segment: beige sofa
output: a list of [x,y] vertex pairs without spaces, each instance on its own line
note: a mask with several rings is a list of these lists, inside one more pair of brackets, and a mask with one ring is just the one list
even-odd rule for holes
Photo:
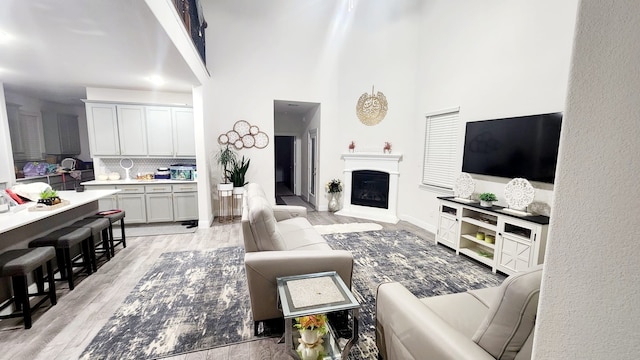
[[462,293],[419,299],[398,283],[387,283],[379,286],[376,301],[376,342],[382,359],[471,359],[475,360],[490,359],[509,359],[522,360],[531,358],[533,334],[542,270],[541,264],[527,272],[518,273],[509,277],[498,287],[470,291]]
[[323,237],[315,230],[306,217],[306,208],[298,206],[288,206],[274,205],[267,199],[263,190],[258,184],[250,183],[245,188],[245,193],[243,198],[242,233],[245,249],[245,266],[254,323],[254,332],[257,332],[259,321],[283,317],[278,307],[276,277],[331,271],[336,271],[345,283],[350,287],[353,265],[353,258],[350,252],[342,250],[332,250]]

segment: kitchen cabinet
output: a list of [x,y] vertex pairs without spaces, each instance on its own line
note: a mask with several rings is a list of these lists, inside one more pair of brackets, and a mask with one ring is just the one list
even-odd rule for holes
[[90,151],[92,156],[105,156],[120,155],[120,148],[116,106],[110,104],[86,103],[87,123],[89,135]]
[[172,190],[171,185],[162,184],[162,185],[145,186],[147,214],[147,222],[169,222],[174,221],[173,211]]
[[42,123],[46,154],[55,154],[76,155],[81,152],[80,145],[80,140],[78,123],[78,119],[76,115],[64,114],[48,111],[42,111]]
[[198,214],[197,183],[174,183],[168,180],[149,184],[125,184],[118,182],[112,185],[101,182],[95,182],[83,183],[87,189],[120,189],[121,191],[115,195],[100,199],[99,206],[101,210],[118,209],[125,210],[127,223],[146,223],[197,220]]
[[19,105],[16,105],[7,103],[6,105],[8,120],[10,134],[10,138],[12,146],[12,151],[15,159],[24,159],[25,149],[24,130],[19,117]]
[[146,126],[147,148],[147,154],[151,156],[174,156],[173,130],[171,108],[163,107],[146,107]]
[[174,131],[173,130],[174,137],[174,153],[176,157],[196,157],[195,140],[195,129],[192,109],[188,108],[171,108]]
[[107,156],[156,157],[169,158],[173,157],[186,158],[195,158],[195,141],[193,112],[191,108],[160,106],[154,106],[87,103],[87,118],[90,135],[89,139],[92,156]]
[[196,184],[183,184],[179,185],[173,185],[173,201],[174,221],[198,220],[198,203],[197,188]]
[[117,105],[117,114],[118,134],[120,141],[120,155],[130,156],[143,155],[147,155],[147,141],[145,117],[145,108],[142,106],[126,105]]

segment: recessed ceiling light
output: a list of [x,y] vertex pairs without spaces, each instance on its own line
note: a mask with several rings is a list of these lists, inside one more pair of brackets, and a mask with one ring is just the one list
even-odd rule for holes
[[146,78],[146,79],[154,85],[156,86],[160,86],[164,84],[165,81],[164,80],[161,76],[157,75],[152,75]]

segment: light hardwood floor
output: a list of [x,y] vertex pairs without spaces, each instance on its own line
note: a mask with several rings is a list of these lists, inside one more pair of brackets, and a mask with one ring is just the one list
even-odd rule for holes
[[[239,220],[234,223],[222,225],[216,222],[213,227],[206,229],[198,229],[195,233],[146,237],[128,238],[126,249],[119,249],[112,261],[103,263],[96,273],[84,279],[70,292],[65,282],[57,282],[58,304],[39,312],[31,329],[25,330],[16,320],[0,320],[0,359],[77,359],[95,336],[161,254],[165,252],[191,250],[204,250],[232,246],[242,246]],[[289,359],[283,344],[277,344],[277,339],[265,339],[169,357],[174,360],[216,359],[220,360],[247,359]],[[309,212],[308,218],[314,225],[325,224],[363,222],[372,221],[339,216],[326,212]],[[431,239],[434,235],[411,224],[402,221],[396,225],[380,223],[385,229],[392,230],[404,229]]]

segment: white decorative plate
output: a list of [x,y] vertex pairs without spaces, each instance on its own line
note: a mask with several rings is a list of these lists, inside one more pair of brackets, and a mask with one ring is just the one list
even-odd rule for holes
[[525,211],[528,205],[532,203],[534,198],[535,192],[533,186],[529,182],[529,181],[523,178],[514,178],[506,185],[505,190],[505,198],[508,205],[510,209]]
[[238,133],[236,131],[232,130],[230,132],[229,130],[226,134],[228,138],[228,143],[230,144],[234,144],[240,137]]
[[219,143],[223,145],[228,143],[229,139],[227,135],[225,134],[220,134],[218,138]]
[[255,139],[253,135],[249,134],[245,135],[241,138],[241,139],[245,148],[249,148],[253,147],[255,143]]
[[454,187],[454,196],[461,198],[468,198],[472,195],[475,188],[475,183],[471,176],[467,173],[461,173],[455,182]]

